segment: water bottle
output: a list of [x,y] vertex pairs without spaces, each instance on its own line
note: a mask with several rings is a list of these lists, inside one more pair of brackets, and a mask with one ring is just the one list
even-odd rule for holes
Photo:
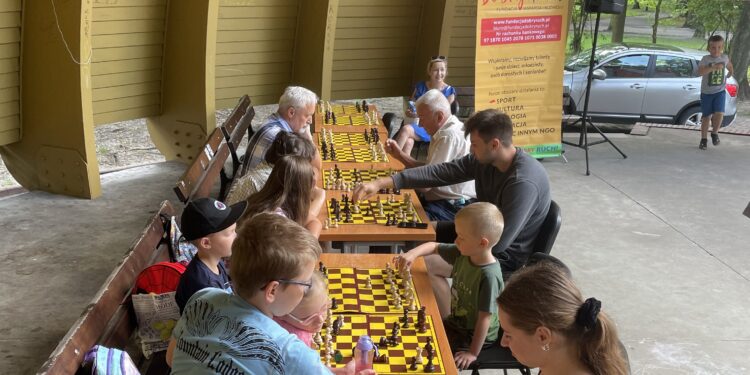
[[354,354],[355,368],[355,373],[368,369],[372,369],[375,351],[375,347],[373,343],[368,335],[361,335],[356,345]]

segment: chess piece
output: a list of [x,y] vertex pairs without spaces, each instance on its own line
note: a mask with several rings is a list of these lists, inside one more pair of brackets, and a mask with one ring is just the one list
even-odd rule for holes
[[361,111],[361,107],[359,102],[357,102],[356,101],[355,106],[357,113],[360,113]]
[[366,100],[363,100],[362,103],[363,110],[367,113],[368,111],[369,113],[369,106]]
[[400,320],[402,323],[408,320],[408,310],[409,309],[405,308],[403,310],[403,315],[400,319]]
[[422,364],[423,360],[422,353],[422,348],[418,346],[416,349],[416,358],[415,356],[416,361],[418,364]]
[[356,214],[359,214],[361,212],[360,209],[359,204],[355,204],[353,208],[353,212]]
[[394,297],[395,301],[395,309],[400,309],[402,308],[402,304],[401,297],[397,294],[396,293]]
[[411,371],[415,371],[418,369],[417,365],[417,361],[416,357],[413,356],[411,359],[411,363],[409,369]]
[[379,346],[382,348],[386,348],[388,345],[387,340],[385,336],[382,336],[379,342]]
[[333,328],[333,320],[332,315],[330,307],[327,311],[325,326],[328,329],[326,333],[326,340],[330,336],[330,332]]
[[338,220],[334,219],[333,224],[333,226],[332,224],[333,228],[337,228],[339,227],[338,222]]
[[378,357],[378,363],[388,363],[389,358],[386,353],[382,354]]
[[433,372],[435,369],[433,362],[434,357],[434,353],[432,352],[428,352],[427,355],[427,364],[424,365],[424,372],[429,373]]
[[427,341],[425,347],[424,346],[424,351],[427,355],[429,360],[430,353],[433,351],[432,341],[432,339],[431,337],[427,337]]
[[336,113],[332,113],[332,119],[333,125],[336,125],[337,123],[337,118],[335,114]]
[[335,334],[338,334],[340,331],[344,324],[343,317],[340,315],[339,314],[333,324]]
[[323,344],[323,339],[321,334],[319,333],[321,332],[317,332],[314,336],[314,338],[313,339],[315,344],[319,347]]
[[366,278],[366,282],[365,287],[367,289],[371,289],[372,287],[371,278],[369,276]]
[[334,296],[331,300],[331,309],[334,310],[338,308],[338,302],[336,298]]
[[343,361],[343,357],[342,353],[338,350],[335,350],[334,355],[334,359],[335,363],[339,364],[340,363]]

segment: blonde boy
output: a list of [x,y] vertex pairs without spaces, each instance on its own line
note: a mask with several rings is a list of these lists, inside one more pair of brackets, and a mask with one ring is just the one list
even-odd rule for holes
[[[728,56],[723,54],[724,44],[723,38],[719,35],[712,35],[708,41],[708,48],[709,54],[704,56],[699,63],[698,67],[698,75],[702,76],[701,89],[701,110],[702,114],[701,125],[701,139],[699,145],[699,149],[704,150],[707,148],[707,136],[709,125],[713,125],[711,135],[713,145],[717,147],[720,143],[718,132],[722,124],[725,109],[726,85],[726,78],[734,74],[733,66]],[[729,74],[725,75],[725,67]]]
[[[451,299],[448,307],[447,296],[436,295],[452,351],[458,368],[465,369],[477,358],[481,349],[497,341],[499,328],[496,301],[504,285],[500,264],[490,251],[498,241],[503,229],[503,216],[494,204],[482,202],[468,205],[456,213],[455,224],[457,236],[454,244],[425,243],[394,259],[400,267],[410,267],[415,259],[422,256],[439,256],[453,266],[452,273]],[[444,314],[449,310],[451,314]]]
[[242,202],[229,206],[212,198],[199,198],[188,203],[181,216],[181,227],[184,238],[192,243],[198,250],[196,254],[181,277],[176,291],[175,298],[181,313],[192,295],[199,290],[210,287],[231,290],[227,273],[222,258],[231,256],[231,248],[236,235],[235,231],[237,219],[245,212],[246,202]]

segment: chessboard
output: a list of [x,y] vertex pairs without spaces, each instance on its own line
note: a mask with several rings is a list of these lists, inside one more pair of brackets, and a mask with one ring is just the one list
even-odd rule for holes
[[[396,314],[335,314],[337,318],[341,317],[343,323],[337,335],[331,335],[331,348],[334,353],[338,351],[340,355],[338,362],[330,360],[330,366],[335,368],[344,367],[353,357],[353,351],[360,336],[365,334],[370,336],[377,349],[377,355],[384,356],[382,361],[376,360],[372,368],[379,374],[425,373],[424,367],[427,362],[425,347],[429,346],[434,354],[432,359],[433,369],[430,373],[439,374],[446,374],[437,342],[437,338],[431,316],[426,316],[425,330],[421,334],[416,326],[417,314],[411,312],[408,316],[408,325],[404,325],[402,317]],[[412,357],[416,357],[419,346],[423,363],[417,365],[415,370],[410,370]],[[399,326],[398,333],[394,336],[396,340],[385,345],[380,344],[381,337],[386,339],[392,336],[394,324]],[[325,343],[320,345],[321,360],[325,363],[326,353]],[[324,328],[321,332],[321,336],[325,337],[328,333],[328,329]]]
[[330,145],[332,140],[333,146],[366,146],[370,144],[365,138],[364,134],[360,133],[333,133],[325,139],[323,133],[318,133],[318,140],[319,144],[326,142]]
[[385,170],[381,169],[341,169],[334,167],[324,171],[323,176],[323,187],[327,190],[347,190],[345,187],[352,189],[356,184],[370,182],[382,177],[387,177],[397,173],[392,169]]
[[328,215],[324,228],[325,229],[331,226],[335,227],[339,224],[343,225],[352,224],[361,224],[399,225],[402,223],[421,223],[421,219],[414,209],[413,204],[408,200],[412,199],[408,193],[401,199],[395,198],[392,193],[387,199],[377,198],[373,200],[362,200],[356,203],[357,208],[354,208],[355,204],[347,201],[348,197],[345,195],[341,202],[332,197],[326,206]]
[[[332,313],[392,313],[399,314],[403,312],[403,304],[399,309],[394,298],[394,292],[391,291],[387,271],[383,269],[336,268],[330,268],[325,270],[328,282],[329,297],[336,300],[336,308],[331,309]],[[403,301],[407,300],[405,281],[398,272],[393,272],[392,276],[398,297]],[[414,303],[414,312],[422,307],[416,294],[412,292]],[[370,282],[369,288],[366,281],[369,276]],[[413,288],[413,284],[408,286]]]
[[335,158],[334,153],[329,150],[321,150],[321,154],[323,157],[323,162],[356,162],[360,163],[365,162],[389,162],[389,156],[376,147],[377,151],[373,152],[371,148],[357,148],[346,146],[342,147],[334,147],[335,151]]

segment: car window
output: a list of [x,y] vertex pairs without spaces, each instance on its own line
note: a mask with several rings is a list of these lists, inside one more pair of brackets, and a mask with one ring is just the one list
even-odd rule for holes
[[657,55],[655,62],[654,78],[689,78],[694,76],[693,71],[693,65],[690,58],[675,56]]
[[649,62],[649,55],[646,54],[642,55],[632,55],[620,57],[612,60],[606,63],[599,68],[602,69],[607,73],[607,78],[634,78],[645,77],[646,70]]

